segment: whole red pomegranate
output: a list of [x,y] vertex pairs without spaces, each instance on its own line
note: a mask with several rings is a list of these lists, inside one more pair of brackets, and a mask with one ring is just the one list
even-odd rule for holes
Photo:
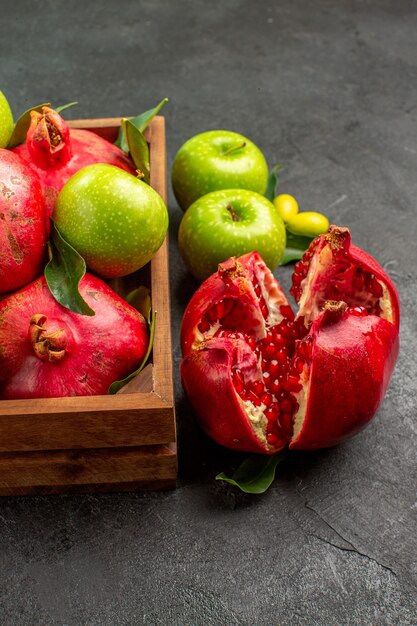
[[331,226],[327,233],[315,239],[295,269],[291,291],[300,307],[296,318],[280,286],[257,252],[233,258],[219,265],[218,272],[206,280],[193,295],[185,312],[181,329],[181,342],[184,357],[181,366],[182,384],[205,431],[219,443],[230,448],[251,452],[272,454],[285,447],[308,450],[331,446],[353,435],[369,422],[379,407],[389,382],[397,358],[400,311],[397,291],[386,273],[370,256],[351,244],[349,229]]
[[46,249],[47,231],[47,223],[45,201],[40,180],[36,173],[17,155],[6,149],[0,149],[0,294],[15,290],[27,284],[40,273]]
[[9,399],[92,395],[105,394],[113,381],[122,379],[137,367],[144,358],[149,341],[147,324],[141,314],[129,305],[101,280],[87,273],[80,283],[80,293],[95,312],[93,317],[76,314],[63,307],[52,297],[44,277],[39,278],[23,289],[3,299],[0,304],[0,398]]
[[80,129],[70,129],[61,116],[55,111],[49,107],[42,107],[42,114],[35,111],[31,111],[31,122],[27,135],[26,142],[12,149],[26,159],[39,175],[44,185],[48,208],[51,216],[57,195],[63,186],[72,175],[85,166],[97,163],[105,163],[114,165],[133,174],[135,173],[135,166],[129,157],[118,147],[91,131]]

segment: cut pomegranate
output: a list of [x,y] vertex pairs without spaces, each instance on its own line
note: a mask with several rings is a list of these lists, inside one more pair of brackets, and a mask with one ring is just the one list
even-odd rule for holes
[[377,411],[390,379],[398,353],[399,303],[397,293],[389,278],[373,259],[358,249],[350,247],[349,230],[332,226],[327,234],[316,239],[297,266],[293,281],[292,292],[300,303],[300,310],[296,318],[277,281],[256,251],[220,264],[218,272],[207,279],[194,294],[185,312],[181,329],[183,360],[181,366],[182,383],[204,430],[220,444],[238,450],[271,454],[283,448],[313,449],[331,446],[352,435],[365,426]]

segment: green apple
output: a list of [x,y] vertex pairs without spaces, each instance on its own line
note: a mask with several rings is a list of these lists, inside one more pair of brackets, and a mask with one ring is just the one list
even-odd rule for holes
[[6,148],[10,140],[14,127],[13,116],[8,102],[2,91],[0,91],[0,148]]
[[93,164],[81,169],[69,179],[59,193],[53,214],[53,219],[65,240],[79,252],[90,269],[105,278],[120,277],[131,273],[148,263],[163,242],[168,228],[168,213],[164,201],[156,191],[139,179],[115,166],[106,164]]
[[268,178],[268,166],[262,153],[254,143],[242,135],[231,131],[211,130],[197,135],[191,138],[182,145],[175,156],[172,169],[172,185],[175,196],[180,207],[185,210],[198,198],[208,193],[216,190],[238,188],[251,190],[261,194],[265,194]]
[[181,221],[178,234],[179,247],[184,261],[187,267],[197,280],[202,281],[217,270],[218,263],[222,262],[234,255],[238,256],[254,250],[258,251],[272,272],[275,269],[283,255],[286,242],[286,233],[284,224],[275,207],[267,198],[255,192],[241,189],[228,189],[208,193],[197,200],[186,211]]

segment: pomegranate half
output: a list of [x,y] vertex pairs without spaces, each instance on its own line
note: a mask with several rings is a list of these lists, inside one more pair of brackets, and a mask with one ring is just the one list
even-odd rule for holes
[[189,302],[181,325],[181,341],[183,356],[181,367],[182,384],[204,430],[220,444],[233,449],[257,453],[272,454],[285,447],[308,450],[332,446],[358,432],[373,418],[384,396],[398,356],[400,311],[397,291],[389,277],[374,259],[352,244],[348,229],[331,226],[327,233],[314,240],[302,259],[295,266],[291,291],[299,305],[299,313],[295,316],[279,284],[256,251],[219,264],[218,272],[201,284]]
[[76,314],[63,307],[53,298],[43,277],[0,301],[0,399],[40,398],[106,394],[111,382],[124,378],[138,367],[146,354],[149,340],[147,323],[141,314],[128,304],[100,279],[87,273],[80,282],[80,293],[95,312],[93,317]]
[[40,180],[36,173],[17,154],[13,154],[10,150],[0,149],[0,295],[18,289],[27,284],[41,273],[43,262],[45,258],[48,227],[45,205],[45,201]]
[[31,111],[31,121],[25,142],[12,149],[26,160],[35,170],[42,180],[50,216],[52,213],[57,195],[68,179],[80,169],[90,164],[105,163],[116,166],[130,173],[135,174],[136,169],[130,158],[118,147],[91,131],[82,129],[70,129],[61,116],[51,108],[44,106],[41,114],[36,111]]

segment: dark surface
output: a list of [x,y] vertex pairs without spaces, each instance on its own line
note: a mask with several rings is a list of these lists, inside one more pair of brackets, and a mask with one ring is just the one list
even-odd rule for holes
[[[175,1],[25,2],[20,0],[2,5],[0,49],[1,85],[17,115],[30,106],[49,99],[56,105],[79,99],[79,106],[67,111],[66,117],[100,117],[138,114],[167,96],[171,99],[166,107],[168,167],[181,143],[197,132],[218,127],[238,131],[254,139],[271,164],[283,163],[280,191],[295,194],[303,210],[323,210],[334,223],[350,226],[355,242],[374,255],[397,282],[402,300],[402,350],[387,396],[374,422],[362,433],[344,445],[324,452],[291,454],[279,469],[277,480],[263,497],[250,497],[214,480],[216,473],[233,465],[234,458],[201,435],[180,389],[178,331],[183,310],[195,286],[184,269],[175,242],[181,214],[170,191],[173,343],[178,423],[180,472],[176,491],[163,493],[14,498],[0,499],[0,621],[1,625],[155,624],[204,626],[271,625],[401,625],[417,623],[416,582],[416,317],[415,313],[417,217],[417,4],[406,1],[232,1],[221,3]],[[288,286],[290,269],[278,269],[277,276]]]

